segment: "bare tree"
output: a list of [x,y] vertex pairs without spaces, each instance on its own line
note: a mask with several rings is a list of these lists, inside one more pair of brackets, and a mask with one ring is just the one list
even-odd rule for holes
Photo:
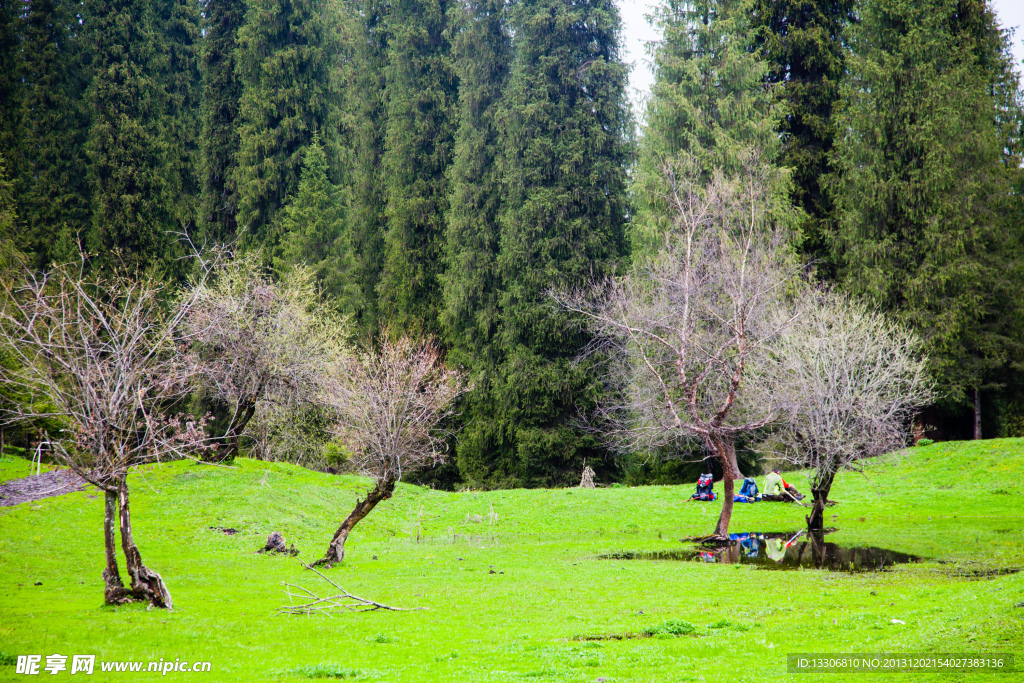
[[911,420],[916,410],[934,400],[933,384],[928,374],[920,340],[908,328],[844,294],[824,291],[808,301],[798,321],[779,338],[772,351],[776,361],[758,368],[762,375],[753,385],[787,406],[779,430],[771,436],[788,462],[811,469],[812,511],[807,521],[810,530],[822,530],[825,505],[836,474],[844,468],[854,467],[858,460],[886,453],[907,444]]
[[[17,361],[0,367],[0,378],[30,397],[9,420],[49,418],[62,426],[43,435],[55,457],[105,493],[104,537],[106,554],[105,595],[108,604],[142,600],[171,609],[172,599],[161,576],[145,566],[132,534],[127,475],[131,467],[150,461],[184,456],[205,446],[202,425],[162,414],[165,406],[187,394],[192,364],[182,357],[174,342],[189,301],[168,317],[164,312],[161,284],[118,277],[85,279],[85,259],[80,264],[60,267],[40,275],[29,273],[17,283],[3,279],[4,300],[0,309],[0,341]],[[131,587],[125,589],[118,569],[114,525],[118,525]]]
[[354,526],[369,514],[378,503],[391,497],[404,473],[445,460],[449,434],[441,428],[454,413],[455,400],[466,388],[462,373],[445,366],[441,351],[433,341],[416,342],[406,337],[393,339],[385,332],[378,343],[379,349],[365,351],[338,367],[325,395],[326,402],[337,414],[337,438],[351,452],[354,469],[373,480],[374,486],[363,501],[359,501],[335,533],[324,556],[317,564],[340,562],[344,556],[344,545]]
[[611,353],[606,381],[619,391],[598,409],[596,418],[612,444],[625,453],[663,447],[696,438],[717,458],[724,472],[723,507],[713,535],[726,537],[733,508],[734,478],[739,478],[732,443],[737,435],[761,429],[778,418],[781,408],[771,395],[766,400],[746,401],[749,369],[770,358],[770,346],[792,321],[796,310],[794,300],[803,288],[788,243],[789,233],[772,219],[772,179],[767,165],[750,156],[744,173],[730,181],[719,176],[707,186],[701,184],[692,160],[683,159],[664,164],[664,172],[670,192],[665,198],[672,211],[672,228],[660,255],[636,265],[628,275],[602,283],[596,291],[554,296],[564,308],[584,315],[596,338],[590,350]]
[[187,294],[193,300],[183,318],[198,361],[196,378],[212,397],[228,404],[230,416],[220,440],[225,446],[216,452],[219,459],[229,461],[238,455],[241,437],[264,400],[292,407],[313,401],[331,364],[344,352],[347,324],[333,314],[317,292],[311,271],[304,267],[296,267],[277,281],[264,273],[257,254],[229,261],[212,270],[210,280],[198,283]]

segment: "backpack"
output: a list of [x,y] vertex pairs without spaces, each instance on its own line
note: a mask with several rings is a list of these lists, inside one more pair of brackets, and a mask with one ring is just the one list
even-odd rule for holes
[[697,500],[704,501],[712,501],[716,499],[716,495],[713,491],[713,475],[709,473],[703,474],[698,479],[696,492],[692,497]]
[[759,491],[755,480],[749,477],[744,479],[743,485],[739,492],[739,494],[751,499],[757,499],[759,496]]

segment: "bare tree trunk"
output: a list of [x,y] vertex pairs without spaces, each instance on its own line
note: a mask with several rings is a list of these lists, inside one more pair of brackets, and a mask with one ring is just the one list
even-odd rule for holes
[[974,433],[973,437],[976,441],[982,439],[982,424],[980,392],[980,389],[975,389],[974,394]]
[[912,428],[913,442],[915,446],[921,439],[925,438],[925,432],[924,419],[922,413],[917,413],[914,417],[912,423]]
[[105,544],[106,566],[103,572],[105,602],[109,604],[120,604],[130,600],[130,596],[125,591],[117,563],[115,530],[117,522],[118,492],[116,488],[112,488],[105,491],[104,537]]
[[724,439],[715,439],[714,444],[716,454],[723,469],[723,507],[714,531],[713,535],[722,539],[728,539],[728,530],[734,505],[735,487],[735,479],[738,475],[733,463],[734,457],[730,460],[728,448]]
[[226,447],[213,452],[207,459],[212,462],[231,462],[237,457],[240,447],[240,438],[248,424],[256,413],[256,401],[247,401],[238,406],[222,439]]
[[173,609],[172,600],[168,590],[161,576],[148,568],[142,562],[141,555],[133,539],[131,527],[130,513],[127,482],[125,478],[121,480],[119,488],[120,528],[122,547],[126,560],[126,568],[131,580],[131,590],[137,599],[150,601],[154,606]]
[[811,515],[805,518],[810,532],[816,531],[820,531],[824,529],[824,512],[826,505],[829,492],[834,480],[835,472],[826,474],[823,480],[815,481],[816,486],[812,487],[813,505]]
[[349,535],[356,524],[368,515],[379,502],[390,498],[394,491],[397,481],[391,477],[377,482],[375,486],[363,501],[357,501],[355,508],[345,520],[334,535],[324,558],[316,562],[313,566],[327,563],[342,562],[344,555],[344,545]]
[[726,454],[736,478],[738,479],[743,477],[739,469],[736,453],[734,439],[731,435],[729,436],[723,437],[722,441],[725,448]]

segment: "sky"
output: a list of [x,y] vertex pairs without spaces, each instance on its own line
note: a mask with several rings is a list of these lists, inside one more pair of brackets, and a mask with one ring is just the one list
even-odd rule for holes
[[[644,100],[650,89],[653,78],[647,60],[646,43],[658,39],[658,33],[650,26],[645,17],[656,3],[655,0],[619,0],[619,6],[623,22],[625,50],[624,60],[634,65],[630,77],[630,98],[635,107]],[[1022,70],[1021,63],[1024,59],[1024,0],[989,0],[1004,28],[1016,28],[1016,35],[1013,41],[1015,60],[1018,66],[1018,71]]]

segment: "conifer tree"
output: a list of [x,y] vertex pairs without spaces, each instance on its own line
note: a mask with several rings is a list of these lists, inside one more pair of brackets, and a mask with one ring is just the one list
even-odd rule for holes
[[498,359],[486,415],[479,414],[473,428],[477,436],[460,442],[458,455],[460,470],[469,481],[537,486],[563,484],[579,477],[584,461],[599,469],[602,453],[593,440],[572,425],[581,412],[592,407],[598,388],[584,366],[572,363],[588,337],[555,309],[545,295],[552,288],[570,288],[610,272],[616,259],[625,254],[627,135],[630,125],[625,97],[626,69],[619,60],[619,16],[611,0],[589,0],[569,5],[559,0],[525,0],[512,8],[510,18],[514,55],[508,83],[498,114],[498,147],[502,152],[502,206],[497,217],[500,233],[496,270],[500,283],[495,341]]
[[1014,339],[1009,323],[1019,318],[1020,226],[1008,223],[1020,198],[1010,191],[1021,161],[1008,154],[1007,119],[1020,122],[1019,111],[1005,109],[1006,43],[983,0],[879,0],[863,8],[862,20],[852,31],[852,56],[837,130],[847,131],[837,143],[831,160],[836,171],[828,186],[841,215],[835,242],[842,278],[850,290],[872,297],[881,307],[894,311],[923,335],[936,377],[950,407],[975,406],[977,432],[980,436],[980,393],[1013,358]]
[[274,255],[280,235],[275,224],[276,215],[288,197],[297,191],[300,177],[301,153],[310,143],[315,131],[320,131],[332,178],[337,181],[338,132],[342,105],[338,77],[338,63],[344,57],[342,37],[344,7],[334,0],[252,0],[248,5],[244,23],[238,33],[236,68],[243,85],[238,114],[239,148],[235,173],[238,201],[237,223],[247,234],[242,243],[265,246],[264,254]]
[[158,71],[160,59],[160,34],[151,3],[140,0],[87,0],[85,24],[92,58],[93,78],[88,92],[91,120],[88,147],[93,194],[93,217],[90,246],[103,263],[119,260],[129,268],[166,273],[164,259],[175,224],[167,178],[167,143],[162,131],[168,104]]
[[173,220],[179,229],[192,230],[198,224],[201,183],[199,141],[201,127],[200,104],[202,92],[200,72],[200,45],[203,23],[200,0],[164,0],[158,5],[157,26],[162,51],[158,63],[161,85],[165,90],[167,106],[162,127],[167,151],[167,182]]
[[203,77],[201,162],[202,194],[202,223],[204,236],[216,242],[228,242],[234,237],[236,230],[237,194],[234,176],[239,145],[238,115],[242,86],[236,67],[236,51],[239,31],[244,20],[246,5],[245,0],[207,0],[205,10],[208,26],[201,53]]
[[85,148],[89,122],[83,99],[88,82],[78,14],[80,4],[71,0],[32,0],[24,24],[24,48],[21,74],[24,86],[23,119],[30,124],[23,128],[29,179],[22,202],[25,226],[20,241],[21,250],[34,254],[37,266],[43,267],[53,255],[52,250],[60,234],[84,236],[88,234],[90,219],[90,195]]
[[351,68],[345,71],[345,114],[350,154],[348,161],[349,195],[346,222],[356,260],[355,278],[361,289],[362,308],[356,315],[357,326],[372,337],[378,330],[377,286],[380,280],[384,257],[385,195],[382,184],[385,122],[384,95],[388,40],[387,20],[390,3],[386,0],[355,0],[355,17],[347,34],[352,57]]
[[21,0],[0,0],[0,150],[5,156],[8,178],[13,187],[12,191],[17,198],[20,194],[22,138],[21,121],[22,116],[21,105],[23,90],[19,65],[22,55],[22,38],[21,34],[23,22],[24,4]]
[[752,0],[666,0],[656,8],[653,19],[662,32],[663,40],[652,47],[655,74],[635,181],[636,213],[631,235],[634,252],[649,253],[660,246],[669,213],[661,198],[665,193],[662,170],[664,162],[682,154],[694,156],[708,181],[717,170],[728,175],[738,172],[744,152],[755,148],[769,162],[778,156],[777,128],[783,113],[780,107],[772,107],[771,91],[765,85],[768,66],[755,51],[755,34],[750,24]]
[[286,271],[297,265],[305,264],[310,267],[323,293],[341,313],[354,313],[362,307],[361,290],[355,278],[355,261],[349,236],[345,228],[341,191],[329,181],[327,159],[317,134],[312,141],[303,154],[303,164],[298,192],[281,212],[282,255],[277,261],[277,267]]
[[767,80],[772,84],[776,102],[781,103],[786,113],[777,128],[783,140],[782,151],[777,161],[779,166],[791,169],[793,202],[808,215],[803,227],[803,252],[819,262],[818,273],[829,275],[826,235],[833,210],[819,181],[828,171],[828,157],[836,133],[831,113],[838,99],[844,70],[845,52],[842,33],[853,18],[854,0],[754,0],[751,21],[760,55],[768,64]]
[[448,190],[446,172],[452,158],[457,80],[451,68],[447,35],[448,0],[394,0],[388,19],[388,41],[385,86],[386,125],[382,186],[386,197],[383,271],[377,290],[381,314],[397,329],[412,329],[433,333],[437,332],[441,295],[439,277],[442,261],[444,218]]
[[502,205],[501,158],[496,117],[509,73],[511,47],[504,0],[476,0],[464,6],[456,19],[458,28],[452,51],[459,84],[459,127],[456,135],[454,159],[449,172],[450,193],[446,221],[442,324],[445,338],[450,345],[449,363],[470,369],[474,389],[462,398],[462,413],[467,426],[460,436],[463,452],[487,452],[494,447],[486,442],[495,436],[493,419],[492,380],[497,360],[493,341],[498,321],[498,298],[499,284],[497,265],[499,235],[498,214]]

